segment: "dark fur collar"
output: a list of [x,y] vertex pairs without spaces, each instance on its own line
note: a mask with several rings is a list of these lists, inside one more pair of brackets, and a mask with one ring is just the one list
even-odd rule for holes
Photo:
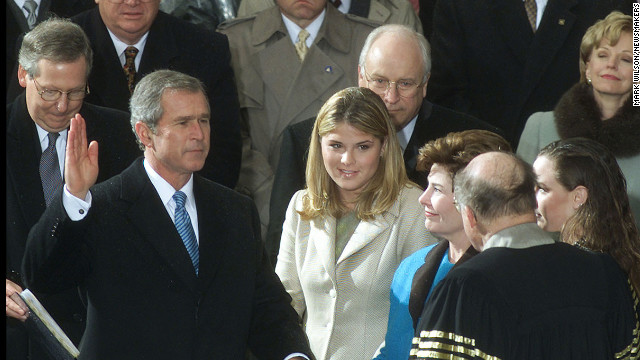
[[611,150],[616,157],[625,157],[640,154],[640,108],[633,107],[631,96],[613,118],[604,121],[600,120],[600,111],[595,100],[590,86],[578,83],[565,93],[554,110],[554,115],[557,129],[561,139],[573,137],[584,137],[593,139],[601,143]]

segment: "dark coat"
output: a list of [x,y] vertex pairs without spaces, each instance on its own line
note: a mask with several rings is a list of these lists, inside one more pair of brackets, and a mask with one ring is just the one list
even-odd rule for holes
[[80,283],[84,284],[88,300],[87,328],[80,349],[80,359],[243,359],[247,346],[264,359],[281,359],[293,352],[310,353],[296,314],[290,304],[291,300],[266,259],[260,237],[260,227],[256,208],[251,199],[194,174],[193,190],[198,214],[200,263],[198,277],[195,273],[191,260],[165,207],[145,171],[141,157],[121,174],[91,188],[92,205],[85,218],[77,222],[70,221],[62,205],[61,192],[30,233],[24,264],[27,282],[30,287],[44,291],[54,291]]
[[[24,287],[19,273],[29,231],[46,209],[39,171],[39,163],[42,152],[35,125],[27,110],[25,97],[23,93],[12,103],[7,105],[6,130],[6,270],[7,278]],[[86,122],[88,141],[95,140],[99,142],[99,156],[100,170],[97,181],[102,181],[120,172],[141,153],[135,141],[135,137],[128,123],[129,115],[123,112],[84,103],[80,111]],[[85,309],[79,298],[77,289],[71,288],[60,294],[52,295],[36,294],[46,308],[75,344],[79,343],[85,325]],[[27,359],[27,338],[24,327],[17,321],[7,318],[7,353],[10,359]],[[35,356],[42,350],[31,347],[32,359],[43,359],[42,354]]]
[[433,69],[427,97],[435,103],[473,115],[504,130],[507,138],[515,149],[527,119],[534,112],[552,110],[562,95],[579,80],[579,47],[583,36],[588,28],[617,8],[631,14],[631,0],[549,0],[537,31],[533,33],[521,0],[449,0],[437,2],[433,18],[432,47]]
[[[277,257],[285,214],[291,198],[296,191],[305,188],[306,157],[315,119],[315,117],[290,126],[284,132],[279,165],[276,174],[270,204],[270,218],[268,230],[266,237],[266,246],[271,260],[274,265]],[[488,130],[503,135],[501,130],[474,117],[433,104],[425,100],[420,108],[414,130],[403,155],[406,169],[409,178],[425,189],[428,183],[425,172],[416,171],[419,149],[427,142],[444,136],[451,132],[457,132],[472,129],[479,129]]]
[[[226,36],[212,32],[200,27],[159,11],[149,31],[139,68],[134,79],[136,83],[145,75],[158,69],[169,69],[185,73],[200,79],[205,86],[211,110],[211,149],[204,167],[199,173],[205,177],[231,188],[235,187],[239,173],[241,157],[241,144],[239,122],[239,108],[233,72],[231,67],[229,46]],[[91,42],[94,53],[93,69],[89,78],[91,92],[86,99],[89,103],[129,111],[129,92],[126,79],[111,38],[97,8],[75,15],[72,20],[81,26]]]

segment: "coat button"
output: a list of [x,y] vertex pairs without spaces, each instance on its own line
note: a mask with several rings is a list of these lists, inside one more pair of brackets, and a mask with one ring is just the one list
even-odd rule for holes
[[329,296],[333,298],[337,297],[336,296],[336,292],[335,289],[331,289],[329,292]]

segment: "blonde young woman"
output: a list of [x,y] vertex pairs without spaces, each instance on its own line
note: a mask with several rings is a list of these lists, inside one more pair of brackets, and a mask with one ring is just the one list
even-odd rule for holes
[[394,271],[403,259],[417,250],[436,241],[424,227],[425,214],[417,200],[422,191],[407,178],[401,151],[385,105],[377,94],[367,88],[348,88],[333,95],[322,107],[317,117],[312,134],[306,172],[306,189],[297,192],[293,197],[287,210],[276,268],[276,272],[292,299],[292,304],[298,313],[308,336],[312,350],[317,359],[348,360],[371,359],[384,337],[389,309],[389,290]]

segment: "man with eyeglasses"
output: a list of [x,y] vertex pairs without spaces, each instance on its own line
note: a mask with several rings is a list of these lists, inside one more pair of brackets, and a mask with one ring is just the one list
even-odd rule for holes
[[[72,117],[79,113],[85,118],[89,140],[99,141],[100,171],[97,181],[103,181],[122,171],[141,154],[136,144],[134,135],[128,126],[129,116],[126,112],[95,106],[83,101],[90,90],[87,80],[92,64],[92,53],[89,41],[80,27],[67,20],[53,19],[41,23],[25,35],[19,54],[17,78],[25,91],[11,103],[7,104],[6,131],[6,257],[6,330],[7,342],[6,353],[8,359],[49,359],[49,355],[30,338],[20,320],[24,320],[27,316],[9,296],[22,290],[21,264],[28,234],[56,193],[60,191],[65,178],[63,171],[65,158],[68,127]],[[84,330],[85,310],[76,287],[72,287],[63,293],[55,294],[36,293],[44,306],[77,346]]]
[[[396,127],[399,142],[403,150],[406,170],[410,179],[426,189],[427,183],[426,174],[416,170],[418,151],[426,142],[444,136],[449,133],[471,129],[480,129],[492,131],[502,135],[501,130],[475,118],[431,103],[425,100],[431,67],[430,47],[423,35],[403,25],[392,24],[379,27],[372,31],[367,38],[360,54],[358,69],[358,86],[370,88],[382,98]],[[305,157],[315,117],[291,126],[284,131],[280,162],[275,177],[270,206],[270,221],[265,244],[275,266],[284,216],[291,196],[305,185]]]
[[171,69],[196,77],[205,84],[207,95],[212,111],[212,148],[200,174],[211,180],[232,188],[236,185],[239,176],[241,157],[241,143],[239,121],[239,106],[233,71],[231,67],[229,45],[225,36],[183,20],[159,10],[160,0],[96,0],[97,7],[72,17],[72,21],[80,25],[88,36],[94,51],[94,69],[89,78],[92,89],[86,100],[97,105],[129,111],[129,100],[135,86],[144,75],[159,69]]

